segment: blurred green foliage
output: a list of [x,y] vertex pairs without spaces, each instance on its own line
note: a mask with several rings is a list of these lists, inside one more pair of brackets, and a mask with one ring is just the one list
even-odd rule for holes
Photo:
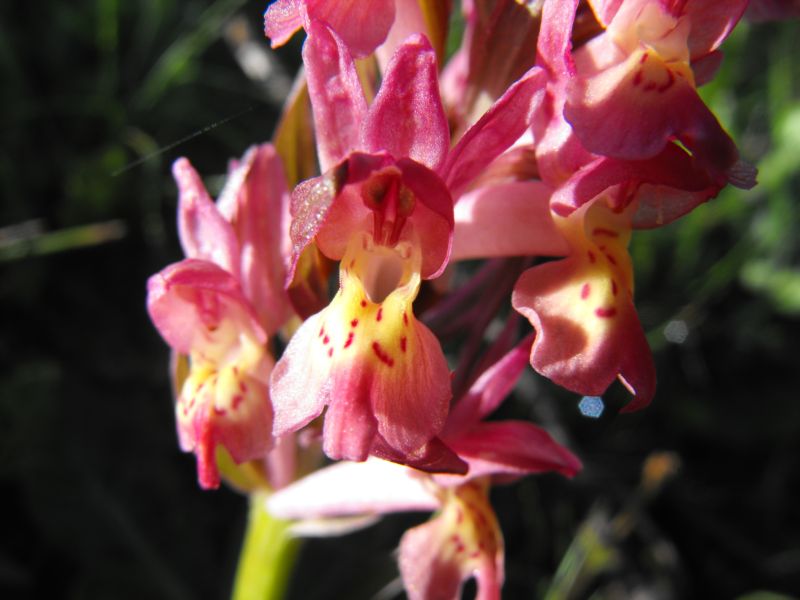
[[[145,278],[180,256],[174,222],[176,199],[168,165],[186,154],[203,174],[223,174],[228,159],[271,136],[277,110],[259,85],[243,75],[221,33],[232,14],[242,14],[259,38],[264,0],[81,0],[70,3],[3,3],[0,7],[0,129],[0,258],[3,328],[0,350],[0,492],[5,500],[0,541],[0,598],[227,598],[246,514],[245,501],[228,490],[203,494],[196,486],[193,459],[177,450],[167,374],[167,351],[144,312]],[[726,45],[723,69],[703,93],[739,144],[744,158],[760,166],[760,186],[749,192],[729,190],[672,226],[635,234],[632,247],[637,273],[637,302],[656,357],[660,382],[655,404],[637,415],[616,415],[625,393],[612,389],[602,419],[581,418],[576,399],[529,373],[506,413],[539,421],[564,438],[586,463],[585,471],[571,483],[547,474],[492,493],[507,538],[507,598],[541,597],[555,589],[577,589],[582,542],[615,560],[594,562],[576,597],[625,598],[640,590],[664,598],[730,598],[761,590],[787,594],[800,592],[800,524],[794,504],[800,482],[800,406],[796,401],[800,300],[800,63],[793,58],[799,24],[742,24]],[[399,597],[392,552],[403,529],[423,517],[398,516],[351,537],[307,543],[290,594],[297,599]],[[655,449],[673,450],[683,466],[658,494],[633,506],[644,458]],[[277,54],[290,73],[297,66],[299,41]],[[624,535],[601,536],[607,523],[630,522]],[[685,335],[669,339],[665,329],[677,322]]]

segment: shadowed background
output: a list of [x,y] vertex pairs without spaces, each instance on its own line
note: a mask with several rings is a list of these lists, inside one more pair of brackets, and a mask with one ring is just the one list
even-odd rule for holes
[[[167,368],[168,350],[150,324],[144,308],[146,277],[181,257],[175,226],[176,192],[168,167],[177,156],[188,156],[215,191],[229,159],[271,137],[283,92],[299,61],[300,39],[275,54],[271,72],[241,55],[250,43],[266,46],[260,31],[265,1],[227,0],[81,0],[70,3],[4,3],[0,9],[0,191],[0,307],[2,318],[0,345],[0,597],[220,599],[228,596],[246,514],[246,500],[228,489],[204,493],[197,488],[193,457],[177,449]],[[748,159],[760,166],[760,185],[749,193],[731,189],[674,225],[633,235],[638,307],[658,364],[659,386],[654,405],[637,414],[617,416],[625,392],[613,387],[598,420],[580,416],[578,399],[529,372],[501,414],[532,418],[559,436],[584,460],[585,470],[572,483],[549,474],[492,492],[508,544],[506,598],[626,598],[638,592],[665,598],[733,598],[759,590],[800,594],[800,521],[795,505],[800,489],[800,404],[796,401],[800,355],[800,66],[791,53],[800,28],[796,23],[742,25],[723,48],[727,57],[719,77],[703,92]],[[293,599],[402,597],[392,554],[404,529],[426,517],[402,515],[349,537],[306,543],[289,593]],[[643,489],[640,471],[654,450],[670,453],[651,460]]]

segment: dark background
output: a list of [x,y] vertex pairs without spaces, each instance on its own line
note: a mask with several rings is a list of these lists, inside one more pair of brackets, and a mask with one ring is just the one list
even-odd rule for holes
[[[246,513],[246,500],[232,491],[203,492],[196,486],[193,456],[181,454],[176,444],[165,348],[144,311],[146,277],[181,257],[175,230],[176,192],[168,169],[175,157],[188,156],[214,189],[229,159],[272,135],[278,107],[259,84],[243,74],[220,31],[233,15],[243,16],[260,44],[264,1],[226,0],[84,0],[68,3],[4,2],[0,8],[0,191],[0,307],[2,318],[0,353],[0,598],[225,598],[229,592]],[[660,386],[653,406],[634,415],[617,415],[625,394],[615,387],[607,394],[605,414],[597,421],[580,416],[577,399],[529,373],[504,413],[531,417],[559,435],[585,462],[585,470],[572,483],[549,474],[492,492],[508,545],[506,598],[541,597],[548,590],[572,589],[575,597],[626,598],[638,591],[665,598],[733,598],[758,590],[800,594],[800,406],[797,388],[800,365],[800,209],[800,68],[791,51],[800,29],[795,23],[742,25],[725,45],[726,61],[718,79],[703,92],[748,159],[761,167],[760,185],[749,193],[731,189],[673,226],[635,234],[632,249],[637,270],[637,303],[657,361]],[[397,516],[349,537],[307,543],[290,590],[293,598],[399,598],[392,552],[403,530],[425,516]],[[667,451],[678,471],[647,498],[640,489],[641,466],[654,451]],[[563,558],[574,559],[587,547],[590,566],[552,578]],[[276,55],[290,74],[299,61],[299,39]]]

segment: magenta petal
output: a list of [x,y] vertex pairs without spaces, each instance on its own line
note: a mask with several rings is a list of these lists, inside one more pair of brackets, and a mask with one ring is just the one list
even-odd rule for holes
[[441,179],[434,172],[411,160],[401,159],[397,164],[403,174],[403,182],[414,194],[418,201],[410,219],[419,238],[422,254],[421,274],[424,279],[433,278],[441,274],[447,264],[450,254],[453,236],[454,221],[452,197]]
[[166,268],[148,280],[147,308],[153,323],[170,346],[180,353],[189,354],[205,328],[215,328],[224,318],[232,318],[242,328],[247,330],[262,343],[266,343],[266,335],[261,328],[238,283],[231,275],[213,263],[194,259],[187,259]]
[[369,55],[385,40],[395,18],[395,0],[306,0],[308,14],[310,18],[326,22],[342,39],[355,57],[363,57]]
[[420,449],[410,454],[402,454],[395,450],[384,441],[381,436],[376,436],[370,454],[381,459],[406,465],[418,470],[433,473],[445,473],[457,475],[465,475],[468,469],[467,464],[454,452],[437,437],[433,438]]
[[544,3],[540,30],[537,43],[537,63],[547,69],[552,74],[558,77],[568,77],[574,73],[574,65],[571,54],[571,43],[572,29],[579,0],[551,0]]
[[187,257],[213,262],[235,276],[239,274],[239,247],[233,228],[221,215],[208,193],[199,175],[186,158],[180,158],[173,163],[172,171],[179,190],[178,228],[182,246]]
[[326,455],[335,460],[365,461],[368,456],[378,429],[378,423],[369,402],[370,396],[374,391],[371,387],[372,374],[369,368],[362,365],[354,365],[349,368],[339,368],[332,371],[330,380],[326,383],[323,396],[328,407],[325,416],[323,431],[323,449]]
[[272,48],[278,47],[284,44],[291,38],[293,34],[303,26],[303,19],[301,11],[301,5],[304,0],[275,0],[268,7],[264,15],[264,32],[266,37],[270,38]]
[[686,18],[690,19],[693,25],[688,39],[690,55],[693,59],[707,54],[717,49],[732,30],[741,17],[748,5],[749,0],[728,0],[724,2],[717,0],[692,0],[685,3]]
[[501,422],[483,422],[453,438],[447,438],[448,443],[470,465],[469,474],[470,478],[486,475],[524,475],[550,471],[554,471],[569,477],[574,476],[581,468],[581,462],[568,450],[553,440],[545,430],[528,422],[518,421],[503,421]]
[[454,197],[458,197],[461,192],[485,167],[510,146],[524,133],[529,124],[529,115],[540,102],[534,100],[534,96],[543,89],[546,80],[545,73],[538,67],[534,67],[513,84],[492,106],[464,135],[452,150],[442,171],[442,175]]
[[438,500],[422,477],[411,469],[381,460],[371,459],[362,463],[340,462],[315,472],[273,494],[268,501],[269,510],[274,516],[285,519],[306,519],[395,512],[434,510],[438,504]]
[[323,173],[358,148],[360,128],[367,110],[367,106],[352,56],[340,38],[323,23],[316,21],[310,21],[307,41],[302,49],[309,92],[312,104],[320,168]]
[[[655,55],[640,52],[632,55],[627,61],[589,78],[577,78],[570,86],[564,113],[582,144],[591,152],[619,159],[640,160],[653,157],[660,153],[672,139],[678,139],[701,161],[717,173],[724,174],[738,161],[738,151],[715,117],[702,101],[681,67],[664,63]],[[638,124],[634,129],[629,126],[632,120]]]
[[455,439],[462,432],[477,424],[481,419],[494,411],[507,396],[516,384],[519,377],[527,365],[533,337],[530,335],[493,365],[483,372],[472,385],[467,393],[455,403],[448,417],[447,424],[442,434],[446,439]]
[[367,150],[373,152],[387,151],[396,158],[409,157],[435,171],[443,164],[450,144],[449,129],[439,93],[438,73],[435,53],[427,39],[422,35],[413,35],[398,48],[391,60],[379,91],[369,110],[362,132],[362,143]]
[[638,199],[640,203],[635,223],[640,227],[654,226],[666,224],[688,212],[701,203],[715,196],[725,183],[725,177],[713,175],[695,159],[674,144],[668,144],[660,154],[648,160],[626,161],[600,157],[577,171],[561,186],[552,193],[551,206],[554,212],[562,216],[568,215],[610,188],[621,184],[631,191],[643,183],[669,187],[658,198],[652,194],[626,194],[625,203]]
[[451,260],[512,256],[559,256],[569,253],[569,247],[553,222],[549,204],[551,188],[540,182],[526,181],[509,183],[488,187],[481,187],[462,196],[454,208],[456,222]]
[[462,582],[461,568],[452,553],[443,552],[444,524],[441,519],[434,519],[426,523],[406,531],[401,540],[399,551],[399,567],[409,600],[429,600],[433,598],[441,600],[454,600],[458,598]]

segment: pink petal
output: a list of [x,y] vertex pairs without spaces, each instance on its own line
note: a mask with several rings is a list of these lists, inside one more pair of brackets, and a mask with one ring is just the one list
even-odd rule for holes
[[378,459],[370,459],[363,463],[340,462],[315,472],[271,495],[268,501],[269,510],[276,517],[286,519],[305,519],[381,513],[434,510],[439,504],[431,486],[426,483],[423,477],[412,469]]
[[266,335],[260,326],[252,309],[242,293],[238,283],[231,275],[213,263],[194,259],[187,259],[166,268],[148,280],[147,308],[153,323],[170,346],[180,353],[189,354],[201,338],[206,328],[216,328],[223,319],[233,319],[241,328],[246,330],[262,343],[266,343]]
[[454,452],[437,437],[433,438],[418,450],[410,454],[403,454],[394,449],[380,436],[376,436],[370,451],[371,455],[384,460],[406,465],[415,469],[431,473],[446,473],[464,476],[467,472],[467,464]]
[[553,223],[549,204],[551,188],[543,183],[525,181],[478,188],[461,197],[455,208],[455,218],[456,222],[451,260],[512,256],[563,256],[569,252],[569,246]]
[[535,66],[511,86],[492,106],[464,135],[452,150],[442,171],[443,177],[455,197],[490,163],[515,142],[525,131],[529,125],[529,115],[538,105],[540,101],[534,101],[534,96],[542,90],[546,80],[545,72]]
[[503,542],[496,516],[488,501],[486,487],[477,481],[441,491],[442,507],[437,516],[427,523],[407,531],[401,540],[399,555],[399,566],[409,600],[417,600],[458,598],[462,582],[473,576],[477,578],[478,589],[476,598],[486,600],[499,600],[504,576],[503,562],[504,558]]
[[579,0],[552,0],[544,2],[540,30],[537,45],[537,63],[548,70],[553,75],[559,77],[567,77],[574,74],[574,65],[571,55],[571,43],[572,29]]
[[431,170],[411,160],[401,158],[396,165],[402,172],[403,182],[414,194],[417,200],[415,207],[410,219],[419,238],[422,251],[421,275],[425,279],[438,277],[446,266],[450,255],[453,236],[454,221],[453,214],[453,200],[442,180]]
[[[701,161],[716,172],[724,174],[738,161],[738,153],[734,144],[699,97],[691,82],[686,79],[692,75],[685,67],[665,64],[653,53],[636,52],[627,61],[589,78],[575,80],[570,88],[564,113],[581,142],[590,152],[627,160],[647,159],[660,153],[672,139],[677,138]],[[629,127],[630,122],[638,123],[636,127]]]
[[[699,204],[715,196],[726,183],[725,177],[714,177],[694,158],[674,144],[668,144],[661,153],[651,159],[636,161],[625,161],[601,157],[577,171],[551,195],[551,207],[556,214],[565,216],[615,186],[622,185],[624,190],[623,205],[617,206],[620,210],[633,201],[640,202],[635,222],[640,227],[663,225],[690,211]],[[660,185],[658,194],[654,194],[651,186],[641,189],[642,184]]]
[[725,2],[719,2],[719,0],[689,0],[685,6],[685,18],[690,19],[693,25],[689,36],[688,43],[690,54],[693,59],[703,56],[717,49],[724,40],[730,33],[741,17],[748,5],[748,0],[729,0]]
[[328,375],[326,363],[318,364],[307,359],[315,343],[323,313],[319,313],[307,319],[295,333],[281,358],[273,369],[270,380],[270,391],[274,407],[273,436],[278,437],[299,429],[321,414],[327,397],[321,391]]
[[345,43],[355,57],[359,58],[369,55],[385,40],[395,18],[395,0],[306,0],[308,14],[310,18],[326,22]]
[[242,376],[238,381],[246,385],[247,393],[236,394],[234,402],[225,390],[219,391],[210,384],[205,385],[206,393],[199,393],[192,397],[182,396],[176,406],[179,436],[182,449],[196,453],[199,484],[205,489],[214,489],[219,486],[220,480],[216,459],[216,446],[222,446],[226,449],[237,464],[250,460],[261,459],[267,454],[272,445],[271,426],[272,410],[266,384],[256,377]]
[[303,26],[303,17],[301,12],[302,8],[303,0],[275,0],[268,7],[264,15],[264,32],[266,37],[270,38],[272,48],[278,47],[286,43],[293,35],[298,30]]
[[599,22],[605,27],[607,27],[613,19],[622,4],[623,0],[589,0],[590,5]]
[[358,147],[361,125],[367,110],[366,102],[352,56],[342,40],[322,22],[311,21],[308,30],[308,37],[303,48],[303,55],[309,92],[313,109],[315,129],[321,171],[325,172]]
[[448,417],[446,427],[442,434],[447,439],[455,439],[463,432],[473,427],[483,418],[492,413],[507,396],[511,392],[528,363],[533,336],[529,336],[494,364],[482,373],[472,385],[467,393],[455,403]]
[[571,478],[581,469],[581,462],[568,450],[553,440],[545,430],[528,422],[518,421],[503,421],[499,422],[483,422],[453,438],[447,437],[448,444],[469,464],[469,479],[489,475],[510,475],[519,476],[550,471],[554,471]]
[[[584,257],[573,257],[545,264],[527,270],[517,282],[512,298],[513,307],[530,321],[537,332],[531,355],[531,366],[559,385],[580,394],[601,395],[615,378],[620,377],[635,397],[624,410],[640,409],[650,403],[655,389],[655,372],[650,351],[628,291],[623,288],[622,277],[610,278],[619,295],[615,297],[613,307],[605,306],[609,296],[604,292],[600,294],[600,305],[595,302],[592,287],[603,284],[604,278],[588,277]],[[595,254],[595,260],[606,260],[601,255]]]
[[423,324],[409,318],[413,326],[408,327],[406,360],[397,360],[394,370],[387,370],[382,377],[372,380],[372,403],[375,416],[378,422],[378,430],[390,446],[403,452],[412,453],[422,447],[442,430],[448,412],[451,395],[449,370],[438,340]]
[[172,170],[179,192],[178,228],[182,246],[187,257],[206,260],[216,264],[235,276],[239,274],[239,246],[233,229],[216,208],[198,174],[187,159],[179,158],[173,165]]
[[699,87],[713,80],[713,79],[721,65],[724,54],[720,51],[714,51],[698,59],[691,62],[692,70],[694,74],[695,82],[696,86]]
[[[393,1],[394,11],[394,20],[384,42],[376,49],[375,53],[381,73],[386,72],[387,66],[398,47],[410,36],[415,33],[424,33],[435,43],[431,44],[436,46],[434,39],[430,34],[419,2]],[[429,7],[434,3],[428,3]]]
[[271,144],[250,148],[236,169],[229,176],[228,182],[218,202],[219,210],[227,215],[235,230],[242,250],[241,263],[241,277],[243,290],[252,303],[268,333],[273,334],[281,327],[291,314],[289,301],[284,285],[286,277],[289,249],[289,197],[281,161]]
[[436,56],[427,39],[421,35],[413,35],[400,46],[390,62],[378,93],[369,110],[362,132],[362,143],[367,150],[373,152],[386,151],[396,158],[408,157],[436,171],[444,161],[450,144],[449,129],[439,93]]
[[406,531],[401,540],[399,551],[399,566],[403,581],[409,600],[427,600],[435,598],[439,600],[456,600],[460,595],[462,579],[461,569],[452,552],[444,551],[446,533],[442,519],[435,519]]

